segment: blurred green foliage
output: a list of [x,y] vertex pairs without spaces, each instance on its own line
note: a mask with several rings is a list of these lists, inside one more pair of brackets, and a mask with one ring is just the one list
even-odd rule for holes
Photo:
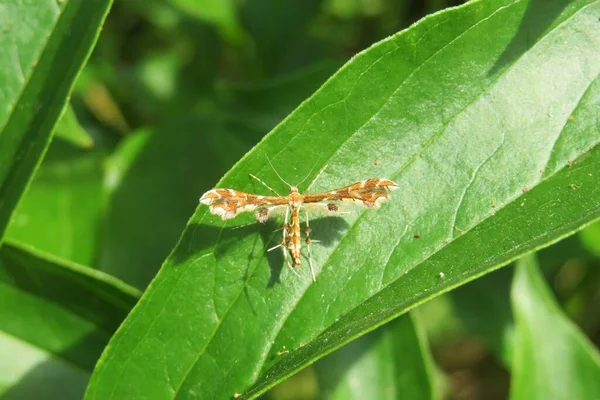
[[[103,347],[151,281],[179,239],[203,192],[211,188],[237,161],[359,51],[411,25],[424,16],[463,2],[448,0],[114,0],[88,64],[81,71],[46,154],[8,224],[0,257],[0,304],[11,304],[0,315],[0,396],[4,398],[80,398]],[[408,392],[411,398],[531,398],[527,382],[547,376],[534,365],[513,364],[515,357],[532,360],[537,339],[574,344],[564,351],[564,360],[582,368],[580,374],[589,384],[579,393],[564,385],[562,398],[588,398],[599,393],[600,372],[597,348],[600,344],[600,223],[596,223],[540,252],[537,257],[487,275],[424,304],[420,309],[389,323],[332,354],[266,393],[266,399],[356,398],[401,398]],[[13,29],[19,15],[0,3],[0,29]],[[570,1],[553,1],[548,13],[563,11]],[[523,296],[537,301],[525,308]],[[544,314],[544,322],[536,323],[532,317]],[[415,355],[407,345],[420,346]],[[402,356],[419,361],[407,364]],[[18,80],[15,74],[0,78]]]

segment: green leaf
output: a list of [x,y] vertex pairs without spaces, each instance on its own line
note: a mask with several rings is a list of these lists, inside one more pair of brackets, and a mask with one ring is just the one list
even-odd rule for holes
[[293,0],[250,0],[245,2],[240,12],[245,28],[252,39],[253,49],[257,53],[252,59],[258,61],[260,70],[267,76],[294,70],[301,66],[305,66],[313,64],[315,60],[320,60],[321,46],[313,40],[306,33],[308,24],[315,19],[324,0],[305,0],[301,2]]
[[600,397],[600,355],[594,346],[573,323],[564,314],[552,296],[539,271],[535,257],[529,255],[518,262],[511,295],[516,324],[516,335],[512,374],[511,399],[591,399]]
[[93,142],[92,138],[80,124],[70,104],[68,105],[58,122],[55,131],[56,136],[76,146],[84,148],[89,148],[93,146]]
[[[515,332],[514,319],[511,304],[511,290],[514,280],[514,268],[504,268],[467,284],[449,293],[449,297],[453,300],[455,311],[469,332],[477,335],[503,364],[508,369],[512,368]],[[593,277],[584,274],[577,260],[585,260],[591,258],[582,246],[579,239],[585,231],[590,231],[598,223],[594,223],[580,232],[536,253],[536,257],[539,261],[540,268],[547,273],[563,266],[577,276],[582,275],[579,279],[591,279],[590,286],[595,288]],[[552,273],[553,279],[563,286],[573,285],[572,280]],[[589,297],[578,298],[578,303],[584,303],[590,309]],[[583,296],[582,291],[580,287],[576,294]]]
[[82,397],[89,379],[89,372],[81,369],[67,361],[53,355],[44,350],[16,338],[10,335],[0,331],[0,346],[3,356],[0,360],[0,395],[7,400],[34,399],[50,400],[55,399],[76,400]]
[[[295,184],[308,174],[309,182],[324,163],[330,165],[312,189],[327,190],[370,177],[384,176],[397,181],[399,188],[381,210],[316,220],[311,224],[312,238],[322,241],[312,247],[318,280],[313,284],[305,261],[298,278],[285,265],[279,252],[265,252],[280,241],[277,223],[259,227],[248,214],[224,223],[201,205],[189,223],[183,237],[139,303],[113,339],[97,367],[87,392],[88,399],[151,396],[157,398],[225,398],[241,392],[244,398],[256,396],[308,364],[426,300],[570,234],[600,217],[600,153],[597,111],[600,101],[600,47],[599,1],[545,2],[555,13],[527,14],[532,2],[480,0],[430,17],[356,56],[274,130],[221,180],[217,186],[268,193],[247,175],[256,174],[281,192],[288,188],[277,179],[264,156],[268,155],[282,177]],[[532,19],[543,28],[537,37],[525,34]],[[510,55],[502,55],[514,39]],[[277,353],[284,347],[290,351],[282,356]]]
[[450,297],[453,302],[456,314],[459,316],[465,327],[471,333],[476,334],[502,363],[505,367],[510,368],[513,356],[514,323],[510,305],[510,289],[513,275],[512,268],[505,268],[471,282],[451,292]]
[[[103,30],[103,35],[95,52],[95,57],[91,59],[82,76],[78,81],[77,90],[98,119],[118,132],[129,134],[131,130],[130,125],[144,125],[151,126],[193,110],[204,109],[212,100],[214,81],[218,71],[221,39],[212,26],[203,24],[176,11],[163,0],[129,0],[127,6],[115,9]],[[132,21],[141,19],[145,21],[141,30],[131,35],[124,35],[123,28]],[[172,46],[156,45],[167,37]],[[156,19],[173,19],[163,26]],[[119,57],[128,53],[127,63]],[[151,26],[156,22],[161,26]]]
[[56,139],[50,146],[49,150],[30,186],[16,209],[6,234],[7,238],[29,244],[42,251],[85,265],[92,266],[97,255],[98,236],[104,201],[103,180],[103,168],[106,157],[105,152],[100,150],[85,150]]
[[220,108],[226,111],[233,123],[238,123],[248,127],[254,132],[243,132],[244,137],[248,137],[251,133],[257,141],[263,137],[265,132],[270,130],[279,123],[305,99],[321,86],[340,66],[340,62],[324,62],[317,65],[256,84],[230,84],[221,86],[220,97]]
[[236,43],[240,42],[243,36],[243,32],[236,18],[235,2],[231,0],[169,0],[171,4],[192,16],[208,22],[214,24],[229,41]]
[[3,56],[0,61],[0,103],[4,105],[0,110],[0,237],[2,237],[12,213],[42,156],[49,142],[55,123],[62,113],[75,78],[88,56],[97,37],[100,27],[111,4],[110,0],[71,0],[64,2],[4,2],[1,7],[2,13],[0,20],[0,52]]
[[600,222],[591,225],[580,233],[580,238],[583,246],[591,253],[597,257],[600,257]]
[[324,358],[315,364],[322,398],[333,399],[396,399],[400,398],[421,399],[434,399],[433,376],[433,363],[427,344],[427,340],[419,326],[418,314],[412,312],[397,319],[347,345]]
[[113,333],[137,301],[140,292],[103,273],[47,255],[17,242],[6,241],[0,249],[0,340],[3,355],[0,362],[0,392],[3,398],[81,398],[89,376],[97,360]]

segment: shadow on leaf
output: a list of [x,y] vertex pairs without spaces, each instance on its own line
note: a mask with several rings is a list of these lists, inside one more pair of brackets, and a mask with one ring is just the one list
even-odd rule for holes
[[513,63],[534,46],[544,33],[552,24],[555,19],[559,16],[570,2],[570,0],[531,0],[522,18],[518,31],[507,46],[487,75],[493,76],[505,67]]
[[[244,280],[248,280],[249,276],[252,272],[252,267],[261,257],[265,257],[269,265],[271,272],[267,287],[271,287],[280,282],[283,268],[287,267],[283,252],[279,249],[267,250],[281,243],[282,227],[282,221],[272,219],[263,224],[257,222],[235,226],[218,226],[207,224],[195,224],[187,228],[176,252],[172,254],[174,265],[183,265],[186,261],[202,252],[212,248],[212,252],[217,261],[234,251],[243,252],[247,262]],[[328,216],[311,220],[311,238],[315,243],[311,244],[313,251],[315,246],[330,247],[341,238],[342,233],[350,226],[342,217]],[[302,268],[309,266],[305,239],[304,226],[303,222],[302,227]],[[235,249],[239,242],[250,235],[256,235],[251,245],[247,245],[242,249]]]

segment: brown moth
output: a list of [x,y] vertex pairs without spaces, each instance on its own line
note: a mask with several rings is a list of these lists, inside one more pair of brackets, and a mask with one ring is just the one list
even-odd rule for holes
[[[250,176],[260,182],[277,196],[266,196],[252,194],[232,189],[222,189],[216,188],[208,191],[201,196],[200,202],[208,206],[211,213],[219,216],[224,220],[233,218],[242,212],[256,211],[258,221],[262,223],[266,222],[270,215],[277,211],[284,211],[283,235],[281,243],[267,250],[270,251],[282,247],[285,261],[293,272],[298,275],[293,268],[301,266],[301,241],[300,212],[304,207],[305,217],[305,242],[307,246],[308,258],[313,281],[315,281],[315,276],[310,245],[311,244],[309,218],[306,208],[310,205],[323,207],[326,212],[335,215],[339,215],[339,204],[350,202],[371,209],[378,209],[382,203],[390,199],[389,191],[397,189],[397,184],[387,178],[375,178],[357,182],[341,188],[325,192],[313,194],[301,194],[298,189],[299,184],[294,186],[284,181],[274,168],[276,175],[291,189],[287,196],[281,196],[264,182],[252,174]],[[327,166],[325,166],[308,186],[305,192],[309,191],[312,186]],[[292,262],[288,261],[288,252]]]

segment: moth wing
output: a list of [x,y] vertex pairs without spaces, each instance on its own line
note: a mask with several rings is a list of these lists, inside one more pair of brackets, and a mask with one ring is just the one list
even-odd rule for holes
[[233,218],[243,212],[249,212],[259,210],[269,206],[281,203],[281,198],[272,196],[264,196],[256,195],[231,189],[212,189],[207,192],[200,198],[200,202],[208,206],[211,213],[219,216],[224,220]]
[[265,223],[268,219],[272,218],[276,218],[283,217],[288,206],[287,204],[281,204],[279,205],[270,205],[261,207],[257,211],[257,220],[261,223]]
[[380,207],[382,203],[391,198],[389,192],[398,188],[397,184],[388,179],[382,178],[375,178],[357,182],[347,186],[327,192],[305,196],[305,203],[316,204],[325,204],[330,212],[338,212],[340,207],[345,208],[351,205],[357,205],[367,208],[376,209]]
[[319,217],[334,216],[338,216],[355,213],[358,205],[353,202],[332,201],[330,202],[304,203],[303,209],[309,213],[312,218]]

